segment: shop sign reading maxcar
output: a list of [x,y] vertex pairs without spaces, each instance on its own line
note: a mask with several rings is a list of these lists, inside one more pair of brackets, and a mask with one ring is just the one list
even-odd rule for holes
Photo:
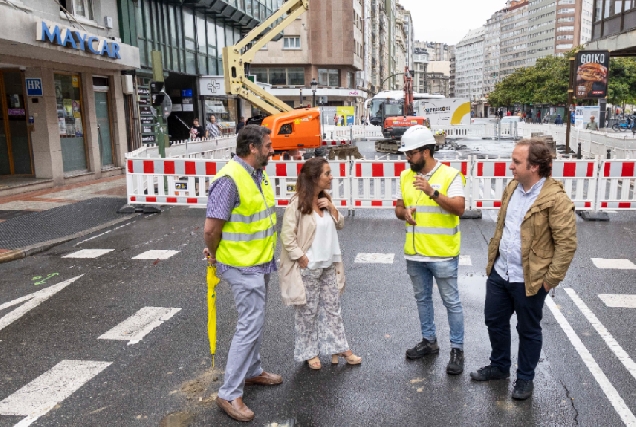
[[610,56],[609,51],[578,51],[576,58],[576,70],[575,97],[578,99],[590,99],[605,98],[607,94],[607,90],[609,69]]
[[65,27],[54,23],[50,24],[43,20],[39,20],[37,23],[36,40],[40,41],[49,42],[53,44],[65,47],[88,52],[101,56],[107,55],[110,59],[121,59],[119,51],[120,47],[118,43],[102,37],[95,36],[79,30]]

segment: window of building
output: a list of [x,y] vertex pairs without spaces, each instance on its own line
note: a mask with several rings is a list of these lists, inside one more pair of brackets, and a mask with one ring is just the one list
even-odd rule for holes
[[318,69],[318,81],[319,85],[324,86],[332,86],[336,87],[340,85],[340,78],[338,69]]
[[296,85],[303,86],[305,82],[304,73],[304,68],[287,68],[287,85]]
[[273,85],[286,85],[286,72],[284,68],[270,68],[269,71],[269,83]]
[[79,74],[54,74],[54,79],[58,124],[62,155],[63,170],[65,172],[88,170],[85,143],[83,135],[83,105],[81,93],[81,82]]
[[94,20],[92,0],[73,0],[73,15],[77,15],[90,20]]
[[287,36],[283,37],[283,49],[301,49],[300,37],[298,36]]
[[258,82],[268,83],[274,85],[304,86],[305,82],[304,75],[304,68],[256,68],[252,67],[250,73],[256,76]]

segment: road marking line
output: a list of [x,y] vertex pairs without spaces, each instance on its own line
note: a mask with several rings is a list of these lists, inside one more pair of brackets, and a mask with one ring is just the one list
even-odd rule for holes
[[84,249],[62,256],[62,258],[82,258],[84,259],[97,258],[107,253],[114,251],[116,249]]
[[84,275],[80,275],[36,292],[5,303],[0,306],[0,310],[19,304],[26,301],[26,303],[10,312],[1,318],[0,319],[0,330],[17,320],[29,311],[48,299]]
[[595,379],[622,420],[628,426],[636,426],[636,418],[607,377],[598,365],[594,358],[582,342],[567,320],[558,308],[551,298],[546,298],[546,304],[561,327],[590,372]]
[[628,294],[599,294],[598,297],[605,303],[607,307],[616,308],[636,308],[636,295]]
[[26,427],[34,422],[76,391],[111,364],[111,362],[74,360],[63,360],[48,371],[38,377],[0,402],[0,415],[19,416],[28,416],[13,427]]
[[627,259],[611,259],[595,258],[591,258],[592,261],[597,268],[602,269],[636,269],[636,265]]
[[472,264],[471,257],[468,255],[460,255],[459,258],[459,265],[472,266]]
[[358,253],[354,261],[356,263],[374,263],[391,264],[394,262],[394,258],[395,254],[393,253]]
[[636,364],[609,332],[604,325],[600,322],[596,316],[581,299],[572,288],[566,288],[565,291],[568,294],[575,304],[606,343],[612,351],[634,378],[636,378]]
[[119,340],[128,341],[128,346],[139,342],[149,333],[164,322],[168,320],[174,315],[182,309],[180,308],[144,307],[136,313],[99,337],[97,339],[112,340]]
[[148,260],[154,260],[159,259],[163,260],[168,259],[178,253],[180,251],[168,250],[150,250],[137,255],[131,259]]
[[111,232],[131,224],[135,221],[131,221],[129,222],[124,224],[94,236],[79,242],[74,245],[75,247],[84,243],[102,236],[107,234]]

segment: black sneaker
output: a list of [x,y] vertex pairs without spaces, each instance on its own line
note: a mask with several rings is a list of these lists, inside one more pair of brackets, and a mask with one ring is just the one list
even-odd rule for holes
[[515,382],[514,389],[512,393],[512,398],[516,400],[525,400],[529,398],[533,393],[534,385],[532,380],[527,380],[517,379]]
[[463,372],[464,364],[464,352],[461,350],[456,348],[452,348],[450,354],[450,359],[446,369],[447,373],[451,375],[458,375]]
[[423,340],[413,348],[406,351],[406,357],[410,359],[418,359],[430,354],[435,354],[439,353],[439,349],[438,345],[436,341],[429,341],[425,339],[421,339]]
[[470,375],[471,379],[477,381],[485,381],[506,379],[510,376],[509,372],[505,372],[495,366],[489,365],[479,369],[475,372],[471,372]]

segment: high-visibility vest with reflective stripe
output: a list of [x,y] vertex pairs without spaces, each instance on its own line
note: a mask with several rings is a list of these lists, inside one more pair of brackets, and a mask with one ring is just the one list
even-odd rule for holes
[[[401,191],[405,207],[409,208],[416,207],[416,213],[414,217],[416,222],[415,226],[406,223],[406,236],[404,250],[405,255],[420,255],[434,257],[453,257],[459,255],[460,250],[461,236],[459,228],[459,217],[444,210],[432,199],[422,191],[413,187],[416,175],[411,169],[401,172]],[[429,183],[443,195],[447,195],[448,187],[460,172],[442,163],[429,179]],[[465,178],[461,175],[463,180],[465,185]]]
[[232,210],[230,220],[225,223],[222,230],[222,237],[216,252],[216,259],[223,264],[236,267],[248,267],[268,263],[273,259],[277,237],[275,229],[276,224],[275,201],[274,191],[267,175],[264,171],[261,185],[263,192],[261,193],[253,179],[243,166],[236,161],[230,160],[216,175],[215,180],[224,176],[228,176],[233,179],[237,187],[240,201],[239,205]]

